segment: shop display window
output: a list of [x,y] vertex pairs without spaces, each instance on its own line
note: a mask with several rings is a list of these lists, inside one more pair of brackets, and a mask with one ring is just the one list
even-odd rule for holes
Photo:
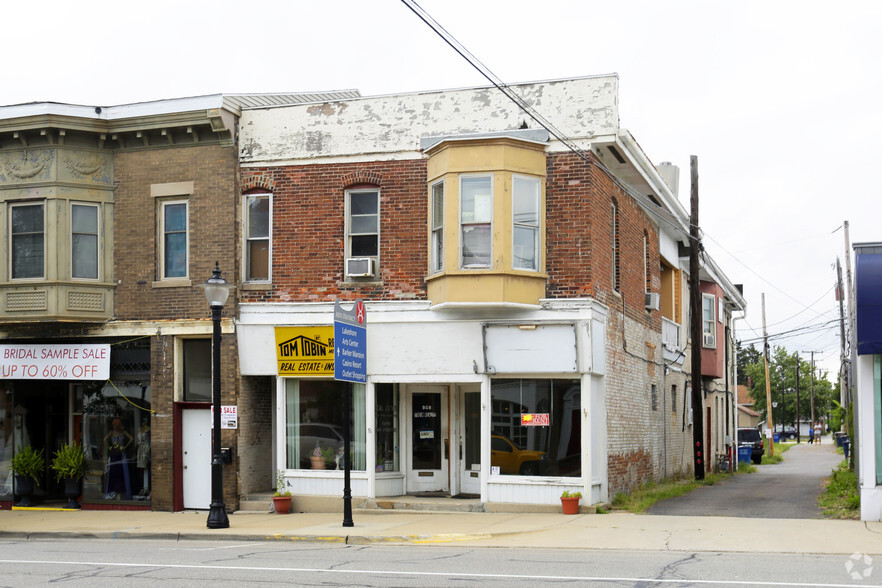
[[376,433],[376,472],[391,471],[399,471],[399,422],[398,418],[399,410],[399,392],[397,384],[377,384],[375,387],[376,403],[375,427]]
[[581,397],[579,380],[549,379],[494,379],[491,383],[492,415],[491,456],[491,473],[505,475],[558,476],[581,477]]
[[13,491],[13,474],[9,469],[13,455],[16,432],[16,421],[14,417],[12,390],[4,382],[0,387],[0,482],[0,497],[11,500]]
[[81,420],[81,439],[86,455],[86,471],[83,488],[85,501],[149,501],[151,492],[150,487],[151,438],[150,427],[150,387],[136,382],[115,384],[111,381],[75,387],[75,420]]
[[[287,379],[286,384],[286,464],[288,469],[343,469],[343,438],[345,395],[350,388],[349,384],[333,381]],[[351,429],[351,470],[363,472],[366,468],[365,443],[366,435],[365,386],[361,384],[352,384],[352,410],[350,415]]]

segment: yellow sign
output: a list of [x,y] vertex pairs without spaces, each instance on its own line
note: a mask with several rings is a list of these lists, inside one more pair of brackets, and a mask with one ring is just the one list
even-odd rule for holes
[[275,332],[278,372],[279,376],[334,376],[334,326],[317,326],[315,327],[276,327]]

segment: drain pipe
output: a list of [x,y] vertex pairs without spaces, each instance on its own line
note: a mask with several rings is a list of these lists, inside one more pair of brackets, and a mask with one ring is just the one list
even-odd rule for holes
[[[733,345],[733,355],[734,377],[733,382],[734,386],[733,403],[733,408],[734,424],[732,444],[733,450],[733,455],[730,459],[730,470],[734,473],[738,468],[738,450],[739,446],[737,437],[738,425],[738,357],[737,345]],[[746,319],[746,310],[744,310],[741,316],[733,316],[732,321],[732,335],[733,341],[737,341],[736,336],[735,321]]]

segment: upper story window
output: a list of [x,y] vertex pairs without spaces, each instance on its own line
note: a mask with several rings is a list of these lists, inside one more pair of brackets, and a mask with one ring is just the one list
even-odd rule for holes
[[613,285],[613,289],[618,292],[621,288],[620,248],[619,219],[617,202],[613,200],[611,208],[612,253]]
[[183,387],[182,396],[184,401],[193,402],[208,402],[212,401],[211,376],[211,339],[183,339],[182,344],[183,358],[181,379]]
[[36,204],[10,205],[10,229],[11,279],[44,278],[44,256],[45,247],[44,234],[45,230],[44,215],[44,203]]
[[703,347],[712,348],[716,348],[716,300],[714,294],[702,294],[702,343]]
[[269,281],[271,266],[271,194],[266,193],[245,194],[245,273],[246,281]]
[[514,175],[513,179],[512,194],[513,238],[512,267],[516,269],[539,271],[540,243],[540,179]]
[[160,266],[162,270],[161,279],[178,278],[184,278],[188,276],[188,202],[185,200],[163,201],[160,206],[161,236]]
[[366,190],[350,190],[346,192],[346,229],[347,233],[346,246],[346,277],[370,277],[376,275],[376,266],[379,254],[379,214],[380,194],[378,189],[368,189]]
[[492,255],[492,234],[493,200],[492,175],[484,176],[460,176],[460,185],[461,268],[466,269],[491,267]]
[[440,181],[432,185],[431,192],[431,272],[440,272],[443,268],[443,232],[444,226],[443,222],[444,214],[444,181]]
[[99,275],[99,206],[91,204],[71,204],[71,274],[72,278],[91,279],[97,279]]
[[643,240],[644,262],[644,272],[645,292],[652,292],[651,275],[650,249],[648,232],[644,230]]

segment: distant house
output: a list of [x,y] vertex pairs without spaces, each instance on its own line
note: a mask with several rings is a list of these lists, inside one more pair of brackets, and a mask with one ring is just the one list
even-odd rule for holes
[[854,428],[856,440],[853,444],[861,499],[861,520],[882,521],[882,242],[855,244],[856,333],[857,337],[856,387],[854,395]]
[[754,401],[747,386],[743,385],[738,385],[737,408],[737,427],[742,428],[749,427],[754,428],[759,425],[761,415],[753,409]]

